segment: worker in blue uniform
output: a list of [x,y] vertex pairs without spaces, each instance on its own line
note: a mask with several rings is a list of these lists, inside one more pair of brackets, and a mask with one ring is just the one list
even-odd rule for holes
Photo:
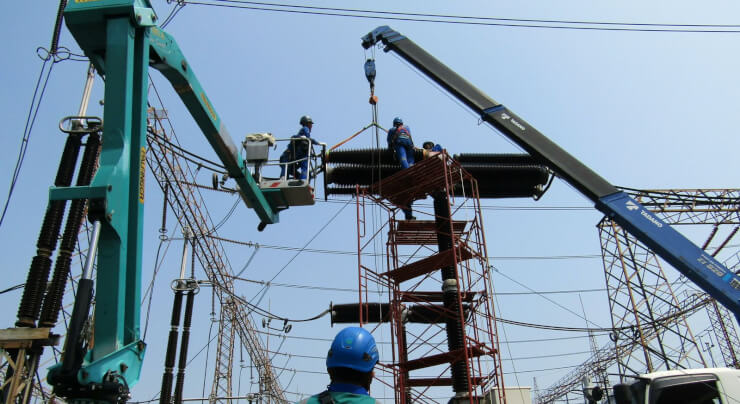
[[423,149],[424,149],[431,152],[442,152],[443,150],[442,146],[431,141],[427,141],[423,143]]
[[[387,138],[388,148],[393,151],[402,169],[406,169],[413,165],[415,161],[414,156],[414,146],[409,127],[403,124],[403,120],[399,117],[393,119],[393,126],[388,132]],[[410,202],[408,208],[401,208],[405,216],[405,220],[413,220],[417,219],[413,216]]]
[[373,369],[379,359],[378,351],[375,340],[367,330],[359,327],[347,327],[339,332],[334,339],[327,355],[326,364],[331,381],[327,389],[323,392],[301,401],[296,404],[379,404],[380,402],[372,398],[369,393],[370,387],[374,374]]
[[[315,145],[321,143],[310,137],[313,124],[312,118],[307,115],[303,115],[299,121],[301,127],[297,134],[292,136],[289,144],[284,152],[280,155],[281,171],[280,178],[285,177],[287,166],[288,177],[304,180],[308,178],[308,157],[311,148],[309,142]],[[292,161],[295,163],[290,163]]]
[[414,146],[409,127],[403,124],[403,120],[399,117],[393,119],[393,127],[388,132],[387,138],[388,148],[394,152],[402,168],[405,169],[414,164]]

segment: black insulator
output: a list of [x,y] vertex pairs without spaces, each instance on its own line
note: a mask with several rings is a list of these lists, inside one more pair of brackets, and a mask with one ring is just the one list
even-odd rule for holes
[[[340,323],[360,323],[360,303],[350,303],[348,304],[333,304],[331,312],[331,324]],[[387,303],[363,303],[363,322],[371,323],[388,322],[390,321],[389,311],[391,306]]]
[[88,137],[86,144],[86,146],[77,180],[77,185],[80,186],[89,185],[97,169],[100,150],[100,135],[97,133],[91,133]]
[[[464,348],[465,346],[461,319],[459,315],[448,317],[446,323],[447,339],[449,352]],[[452,363],[451,368],[453,383],[453,390],[456,392],[467,391],[468,386],[465,361],[459,361]],[[445,290],[443,294],[444,308],[453,313],[459,313],[460,308],[457,290],[454,288],[448,288],[451,290]]]
[[396,165],[366,166],[345,164],[328,168],[325,177],[326,184],[349,185],[359,184],[361,186],[368,186],[375,183],[384,178],[387,178],[401,170],[400,166]]
[[15,326],[22,327],[33,327],[38,317],[45,286],[51,267],[51,259],[45,255],[37,255],[33,257],[18,312],[18,319]]
[[178,365],[178,371],[174,394],[174,404],[181,404],[182,400],[185,377],[185,373],[187,362],[187,354],[188,350],[193,309],[195,292],[193,291],[188,291],[186,299],[186,305],[183,324],[183,330],[180,349],[180,355]]
[[72,259],[70,250],[61,249],[55,262],[54,274],[43,302],[39,324],[40,327],[44,327],[53,328],[56,324],[61,306],[66,283],[70,272]]
[[[71,265],[71,259],[84,216],[86,200],[76,199],[71,202],[66,224],[55,266],[51,283],[43,300],[43,305],[41,310],[40,327],[54,327],[57,321]],[[76,186],[86,186],[90,184],[96,170],[99,153],[100,137],[97,133],[93,133],[88,138],[87,146],[85,150],[76,182]]]
[[453,156],[454,160],[462,164],[469,163],[482,163],[500,165],[541,165],[540,161],[528,154],[478,153],[461,153]]
[[182,291],[175,291],[171,320],[171,326],[169,334],[165,360],[165,366],[162,380],[162,384],[160,396],[160,404],[170,404],[172,392],[173,376],[173,371],[175,363],[177,348],[177,343],[182,305]]
[[57,242],[59,235],[63,218],[64,211],[66,207],[66,201],[62,200],[53,200],[55,201],[50,201],[42,223],[41,230],[37,242],[37,246],[39,249],[48,250],[50,253],[56,249]]
[[68,186],[71,184],[74,174],[81,145],[81,138],[79,134],[70,134],[67,138],[65,143],[60,161],[55,180],[55,186],[60,187]]
[[479,183],[485,180],[492,178],[501,181],[537,181],[541,184],[546,184],[549,177],[549,171],[544,166],[534,165],[515,165],[501,164],[479,163],[462,163],[463,169],[474,177]]
[[57,16],[56,17],[54,29],[51,43],[50,54],[54,55],[57,53],[58,45],[59,40],[62,26],[63,12],[66,7],[67,0],[60,0]]
[[[411,323],[432,324],[444,323],[450,318],[455,318],[459,317],[458,312],[448,312],[443,305],[433,304],[409,305],[402,315],[402,321]],[[333,304],[331,312],[331,324],[351,324],[360,323],[360,303],[350,303],[348,304]],[[386,303],[365,303],[363,309],[363,323],[381,323],[390,322],[390,304]],[[469,305],[463,305],[463,309],[466,317],[470,311]]]
[[[37,242],[37,254],[32,260],[23,294],[18,312],[17,326],[32,327],[39,316],[46,287],[51,267],[51,254],[56,248],[66,205],[66,201],[62,200],[49,201]],[[71,185],[80,145],[80,135],[71,133],[66,139],[65,146],[59,164],[54,184],[59,187],[66,187]]]
[[[441,268],[441,272],[443,284],[443,306],[450,313],[459,313],[446,319],[446,332],[449,352],[465,348],[462,325],[463,320],[460,316],[460,303],[457,289],[456,272],[456,266],[452,265]],[[435,217],[435,224],[437,232],[438,250],[441,253],[454,247],[451,234],[451,215],[448,196],[440,192],[433,195],[433,202]],[[464,361],[458,361],[451,364],[451,373],[454,392],[468,391],[468,383],[466,365]]]
[[[539,197],[543,193],[550,176],[548,170],[542,166],[514,166],[464,163],[462,167],[476,179],[480,198],[535,197]],[[466,181],[463,185],[457,184],[453,193],[457,195],[463,194],[463,186],[466,192],[470,192],[470,183]]]
[[[408,307],[405,318],[408,322],[413,323],[433,324],[446,323],[451,318],[458,318],[459,316],[458,312],[451,313],[446,311],[443,305],[431,304],[413,305]],[[463,304],[463,312],[466,319],[469,315],[470,311],[470,304]]]
[[[438,247],[438,252],[442,253],[443,252],[452,249],[451,224],[451,217],[449,205],[449,201],[446,194],[442,193],[437,193],[433,195],[433,204],[435,216],[435,226],[437,235]],[[441,268],[442,280],[455,279],[455,266],[448,266]]]
[[[398,166],[399,162],[395,159],[393,151],[387,148],[369,148],[367,149],[354,149],[334,150],[327,153],[326,158],[327,164],[353,164],[370,166],[385,165],[391,165]],[[424,153],[422,149],[415,149],[414,154],[415,161],[422,161]]]

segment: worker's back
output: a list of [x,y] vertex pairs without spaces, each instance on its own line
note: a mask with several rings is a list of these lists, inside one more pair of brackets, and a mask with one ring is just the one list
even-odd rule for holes
[[[375,404],[380,402],[369,396],[365,395],[341,392],[331,392],[331,397],[333,404]],[[319,399],[319,395],[315,395],[311,397],[300,401],[296,404],[322,404],[321,400]]]

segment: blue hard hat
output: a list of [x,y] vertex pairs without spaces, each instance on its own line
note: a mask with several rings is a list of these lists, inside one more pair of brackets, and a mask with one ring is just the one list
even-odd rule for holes
[[393,121],[393,125],[396,126],[401,125],[403,124],[403,120],[399,117],[395,117]]
[[327,356],[326,363],[327,368],[343,367],[352,369],[366,373],[372,370],[379,359],[378,351],[374,337],[365,329],[358,327],[347,327],[339,332],[335,337]]
[[301,125],[313,124],[313,122],[312,118],[308,115],[305,115],[300,118],[299,123]]

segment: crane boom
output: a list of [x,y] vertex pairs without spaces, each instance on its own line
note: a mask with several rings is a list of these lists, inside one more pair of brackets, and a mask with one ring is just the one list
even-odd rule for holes
[[[90,199],[89,215],[99,233],[97,266],[94,344],[80,352],[85,356],[65,355],[61,363],[50,368],[48,379],[59,395],[76,402],[121,402],[127,400],[128,388],[138,382],[146,346],[140,338],[141,268],[146,158],[148,66],[156,67],[169,80],[231,176],[236,180],[239,194],[247,206],[254,208],[261,221],[260,227],[278,222],[278,209],[270,204],[240,156],[237,148],[174,39],[155,25],[157,17],[148,0],[96,0],[68,2],[64,11],[65,22],[76,41],[99,73],[105,76],[105,99],[103,141],[99,169],[90,186],[51,188],[50,199]],[[88,317],[89,304],[76,304],[73,316],[81,326]],[[69,332],[67,346],[83,346],[74,336],[80,332]],[[85,279],[87,288],[92,289],[92,279]]]
[[409,39],[387,26],[381,26],[362,37],[362,46],[366,49],[382,42],[385,52],[393,51],[480,116],[482,120],[490,124],[533,156],[548,166],[562,178],[595,203],[596,208],[619,224],[701,288],[732,311],[736,317],[740,317],[740,277],[731,271],[625,193],[619,190],[504,106],[491,98]]

